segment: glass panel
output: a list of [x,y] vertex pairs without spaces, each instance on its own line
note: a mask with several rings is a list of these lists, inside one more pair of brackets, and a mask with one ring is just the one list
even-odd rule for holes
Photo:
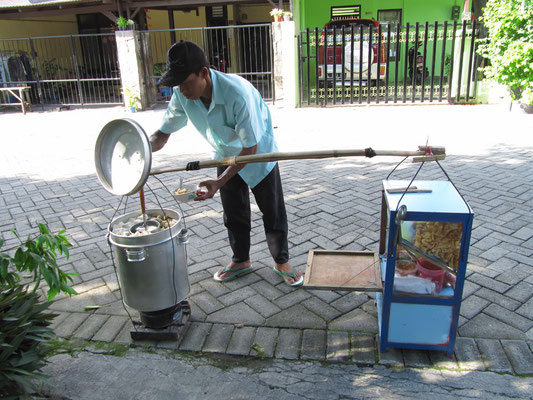
[[455,285],[455,277],[458,269],[462,234],[463,227],[461,223],[422,221],[402,221],[401,226],[401,241],[396,248],[395,280],[394,287],[395,291],[442,296],[452,296]]

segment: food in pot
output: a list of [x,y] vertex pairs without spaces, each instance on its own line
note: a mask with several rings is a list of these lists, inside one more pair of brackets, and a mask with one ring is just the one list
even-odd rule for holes
[[155,229],[151,229],[147,230],[143,229],[138,229],[132,234],[131,229],[134,225],[145,222],[144,221],[141,214],[137,216],[129,219],[125,221],[114,224],[111,228],[112,233],[119,236],[142,236],[151,234],[159,232],[173,226],[178,222],[176,219],[163,215],[147,216],[146,222],[153,221],[158,223],[159,227]]

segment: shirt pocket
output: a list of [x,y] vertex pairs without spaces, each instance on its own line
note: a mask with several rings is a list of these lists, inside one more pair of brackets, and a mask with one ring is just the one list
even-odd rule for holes
[[220,147],[226,149],[231,148],[235,148],[240,150],[242,148],[242,144],[234,129],[226,126],[219,126],[215,129],[211,128],[211,133],[217,142]]

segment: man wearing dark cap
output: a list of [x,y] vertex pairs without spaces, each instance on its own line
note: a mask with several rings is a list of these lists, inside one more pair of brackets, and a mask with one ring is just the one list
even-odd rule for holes
[[[206,57],[202,49],[193,42],[182,41],[171,46],[167,54],[167,69],[158,84],[173,87],[173,94],[160,127],[150,138],[153,152],[158,151],[165,145],[171,133],[181,129],[190,121],[214,149],[214,159],[260,153],[278,152],[273,133],[270,111],[257,90],[246,80],[236,75],[223,73],[209,68]],[[233,254],[231,262],[225,267],[218,270],[213,276],[216,281],[229,281],[252,271],[252,264],[249,256],[251,223],[249,187],[253,193],[262,214],[267,243],[274,262],[273,270],[282,277],[287,284],[297,287],[303,283],[303,275],[289,264],[288,243],[287,237],[288,225],[279,170],[277,162],[264,162],[218,168],[216,179],[203,181],[198,185],[208,189],[198,195],[197,200],[212,198],[219,189],[224,212],[224,220]]]

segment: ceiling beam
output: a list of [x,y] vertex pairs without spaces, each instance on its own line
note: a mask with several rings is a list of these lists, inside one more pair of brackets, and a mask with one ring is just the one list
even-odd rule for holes
[[101,11],[101,14],[105,15],[106,17],[114,23],[116,23],[117,17],[110,11]]
[[[4,8],[0,5],[0,19],[14,19],[44,17],[69,15],[74,14],[114,12],[121,14],[125,10],[135,10],[133,15],[137,14],[139,9],[151,9],[155,8],[166,9],[175,9],[224,4],[259,4],[268,2],[274,7],[278,7],[273,0],[150,0],[117,0],[116,2],[102,1],[95,1],[89,5],[82,3],[65,3],[49,6],[43,6],[12,8],[14,7]],[[278,2],[282,5],[282,0]]]
[[135,17],[141,9],[144,9],[141,7],[137,7],[139,8],[136,8],[134,12],[131,15],[132,20],[134,17],[135,19]]
[[0,10],[0,19],[12,19],[29,18],[70,15],[74,14],[91,13],[96,13],[106,11],[116,11],[116,7],[112,4],[104,4],[100,5],[87,7],[73,7],[53,8],[49,7],[36,9],[32,8],[26,11],[26,7],[15,10]]

